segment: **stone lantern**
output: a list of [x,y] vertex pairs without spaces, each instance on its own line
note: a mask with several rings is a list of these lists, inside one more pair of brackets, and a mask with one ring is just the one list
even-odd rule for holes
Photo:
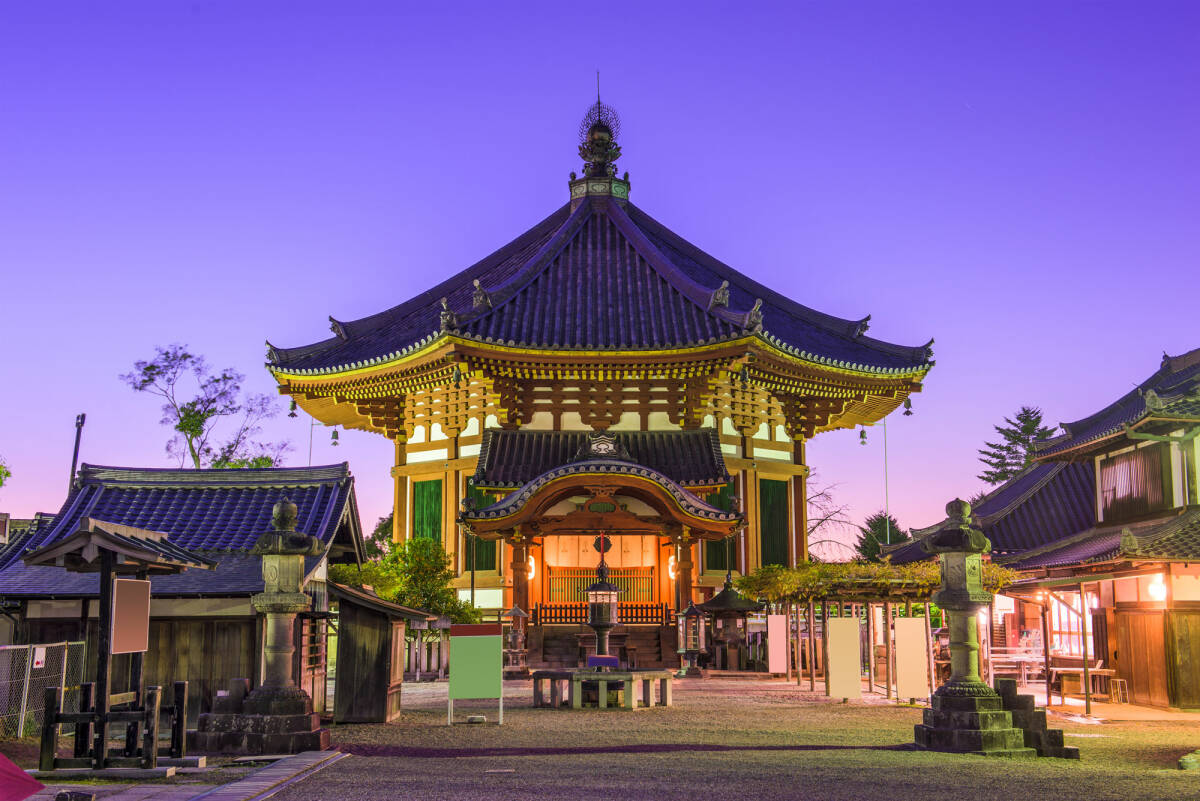
[[298,513],[296,504],[285,498],[273,506],[274,530],[260,536],[252,550],[253,554],[261,556],[264,591],[251,597],[251,602],[256,611],[265,615],[263,680],[261,686],[252,691],[246,700],[245,711],[254,714],[280,714],[287,715],[312,714],[311,698],[293,680],[293,626],[296,615],[309,609],[312,601],[302,588],[305,573],[304,562],[306,556],[315,556],[321,554],[321,543],[313,537],[295,530]]
[[946,506],[948,519],[940,529],[922,540],[922,547],[928,554],[940,556],[942,584],[933,597],[949,620],[952,677],[932,695],[930,709],[925,710],[923,723],[915,726],[915,739],[918,747],[931,750],[1010,756],[1034,756],[1036,751],[1024,747],[1024,731],[1013,727],[1012,716],[997,693],[980,679],[978,671],[978,651],[977,612],[991,602],[992,596],[982,585],[982,554],[991,550],[990,540],[973,523],[970,504],[956,498]]
[[602,556],[597,571],[597,581],[588,586],[585,591],[587,603],[587,624],[596,634],[596,656],[608,656],[609,634],[610,630],[619,624],[619,588],[608,580],[608,567]]
[[320,555],[323,547],[317,538],[296,531],[298,506],[285,498],[273,506],[273,529],[258,538],[251,552],[262,559],[263,591],[251,597],[253,608],[265,617],[263,632],[264,657],[261,685],[247,694],[249,682],[245,679],[234,679],[229,690],[213,700],[213,712],[199,715],[197,731],[190,733],[192,746],[201,750],[255,754],[296,752],[328,749],[330,732],[320,726],[319,714],[314,714],[312,700],[293,678],[294,637],[293,628],[296,616],[310,608],[311,600],[303,590],[306,557]]
[[677,676],[682,677],[701,675],[696,665],[697,656],[706,648],[705,637],[705,614],[690,601],[688,607],[682,612],[677,615],[677,628],[678,652],[683,658],[683,663]]

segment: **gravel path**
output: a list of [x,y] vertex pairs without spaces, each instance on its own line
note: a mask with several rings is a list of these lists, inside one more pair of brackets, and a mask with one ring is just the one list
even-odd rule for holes
[[[506,686],[505,725],[445,725],[445,684],[405,686],[405,714],[395,724],[335,727],[334,744],[353,755],[274,797],[280,801],[308,799],[552,799],[564,801],[606,799],[883,799],[887,801],[943,799],[967,790],[969,801],[1028,799],[1154,799],[1160,801],[1200,798],[1200,775],[1174,769],[1178,757],[1200,747],[1200,728],[1193,723],[1066,724],[1067,742],[1080,746],[1084,757],[1080,762],[1043,759],[1029,762],[917,752],[907,749],[921,711],[876,700],[842,705],[781,682],[709,679],[677,682],[674,708],[624,712],[616,710],[571,712],[531,708],[529,683],[513,682]],[[468,705],[494,719],[495,703],[456,704],[456,713],[468,714]]]

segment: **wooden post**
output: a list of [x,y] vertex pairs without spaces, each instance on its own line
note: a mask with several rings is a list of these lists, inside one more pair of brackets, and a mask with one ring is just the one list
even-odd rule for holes
[[106,763],[109,734],[109,721],[111,682],[110,677],[113,575],[114,553],[102,549],[100,553],[99,622],[96,683],[95,688],[95,727],[93,745],[93,764],[96,769],[103,769]]
[[874,657],[875,637],[873,618],[873,605],[869,601],[866,605],[868,653],[868,691],[873,693],[875,686],[875,661]]
[[161,700],[161,689],[157,687],[152,687],[145,691],[144,702],[145,716],[143,722],[142,768],[152,769],[157,766],[158,752],[157,744],[158,728]]
[[[92,733],[92,722],[76,722],[74,729],[74,757],[79,758],[86,758]],[[80,685],[79,706],[79,713],[89,713],[93,708],[94,682],[85,682]]]
[[175,681],[173,687],[173,702],[174,710],[170,743],[169,756],[178,759],[186,756],[186,726],[188,691],[188,681]]
[[821,605],[822,611],[821,665],[823,678],[827,696],[829,692],[828,638],[829,625],[830,615],[830,605],[828,599],[824,598]]
[[1084,592],[1084,587],[1081,582],[1078,586],[1080,604],[1080,614],[1082,647],[1081,651],[1083,667],[1082,680],[1085,703],[1085,715],[1090,717],[1092,712],[1089,669],[1088,628],[1088,617],[1086,599]]
[[928,655],[928,661],[929,687],[931,695],[936,689],[936,676],[934,662],[936,651],[933,645],[931,620],[928,600],[924,605],[924,613],[926,640]]
[[1043,640],[1044,673],[1046,688],[1046,707],[1052,706],[1052,694],[1049,643],[1049,632],[1047,606],[1043,600],[1041,607],[1041,624]]
[[45,688],[44,697],[44,719],[41,737],[41,743],[39,759],[39,770],[46,771],[53,771],[55,767],[55,762],[58,740],[58,717],[61,707],[61,689],[55,686]]
[[815,661],[814,639],[815,621],[815,607],[814,602],[810,599],[807,606],[806,627],[806,636],[808,643],[808,648],[809,680],[810,691],[815,691],[816,672]]
[[894,678],[893,657],[893,646],[891,626],[892,606],[890,602],[885,602],[884,607],[883,633],[885,640],[886,666],[886,698],[892,698],[892,690]]

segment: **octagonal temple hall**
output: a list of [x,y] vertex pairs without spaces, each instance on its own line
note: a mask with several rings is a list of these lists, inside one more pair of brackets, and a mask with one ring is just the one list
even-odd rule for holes
[[611,580],[621,588],[622,618],[629,626],[663,626],[673,611],[714,595],[728,570],[746,572],[769,563],[791,565],[806,558],[805,442],[824,431],[873,424],[906,402],[932,367],[931,345],[901,346],[868,337],[868,318],[848,320],[815,311],[762,285],[680,237],[631,202],[629,176],[617,177],[619,123],[608,105],[595,104],[580,129],[583,175],[571,174],[567,202],[495,252],[411,299],[358,321],[331,320],[332,336],[307,346],[269,349],[269,367],[283,392],[321,423],[376,432],[394,443],[395,538],[437,538],[454,560],[458,590],[484,608],[522,607],[534,627],[583,622],[583,590],[593,579],[603,543]]

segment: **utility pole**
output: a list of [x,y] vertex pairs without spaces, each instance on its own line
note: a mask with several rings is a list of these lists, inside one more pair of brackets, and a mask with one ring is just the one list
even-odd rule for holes
[[68,487],[68,495],[73,488],[78,462],[82,430],[86,420],[86,413],[81,413],[76,416],[75,425],[76,429],[74,443],[74,448]]

